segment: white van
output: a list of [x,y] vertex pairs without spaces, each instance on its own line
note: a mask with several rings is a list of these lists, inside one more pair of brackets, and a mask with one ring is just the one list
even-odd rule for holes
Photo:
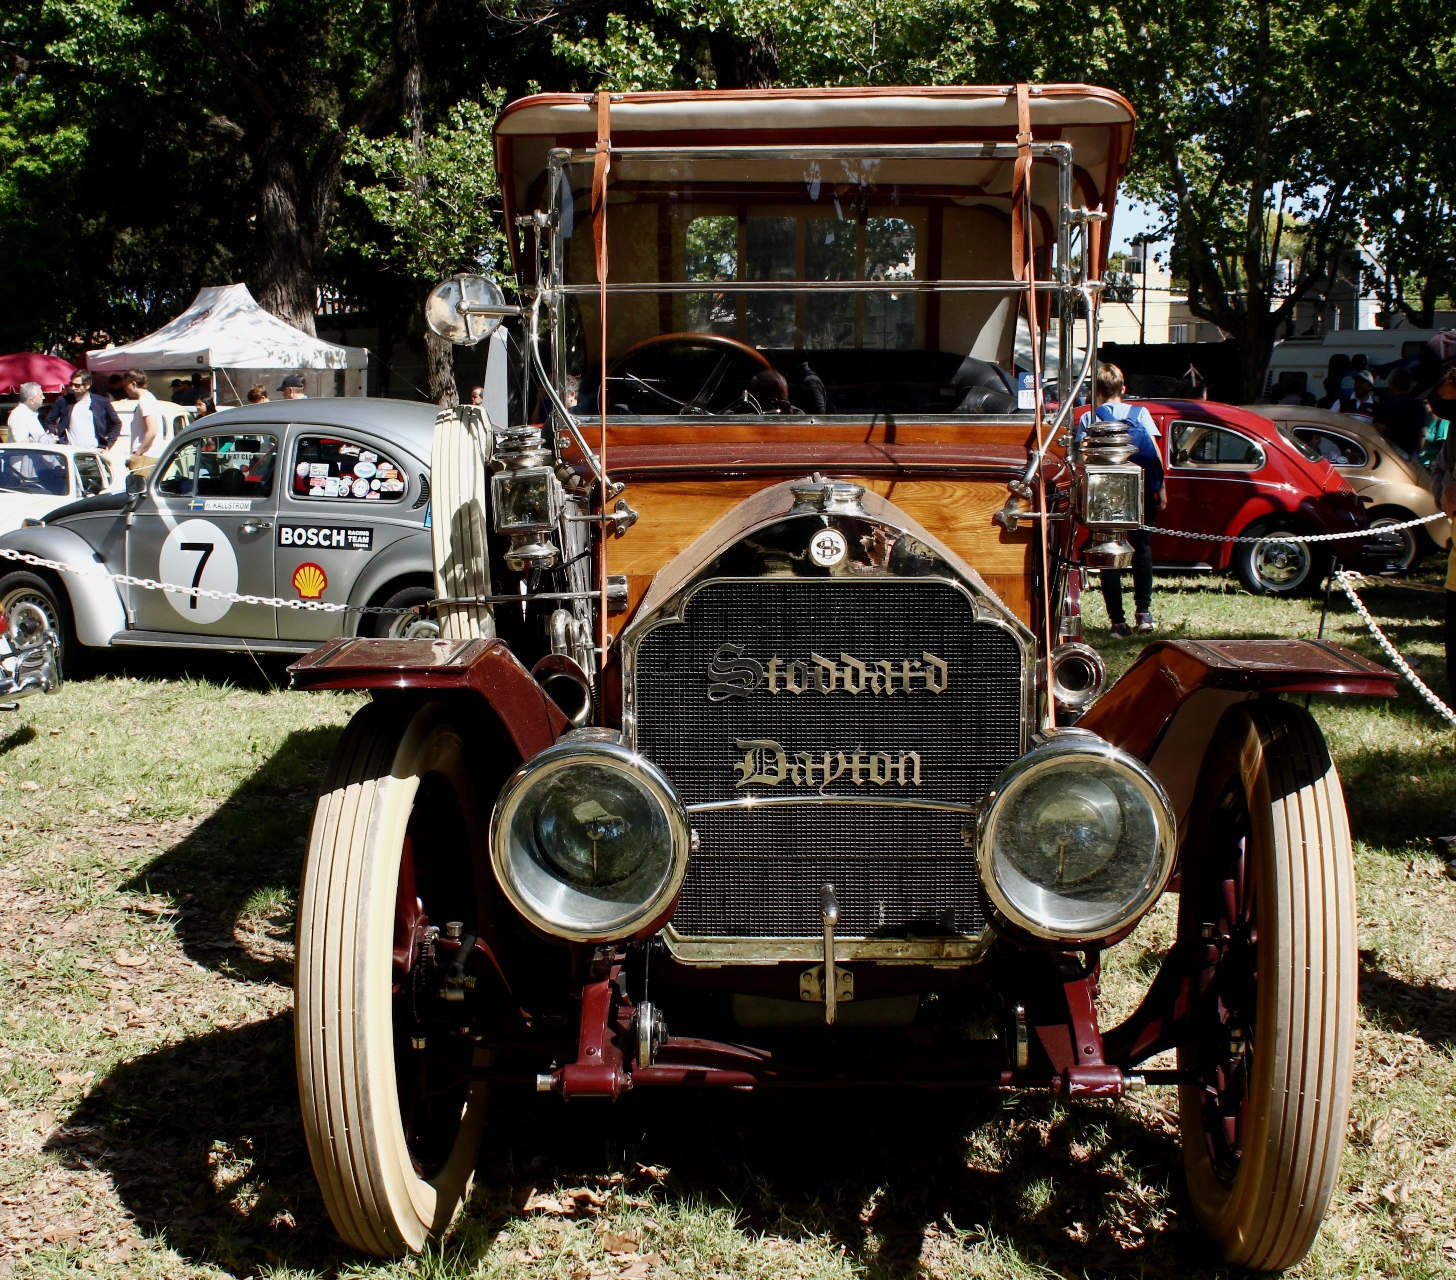
[[[1413,328],[1342,330],[1329,333],[1317,338],[1294,338],[1278,341],[1273,348],[1264,385],[1265,398],[1283,381],[1286,391],[1309,392],[1318,398],[1326,394],[1323,384],[1331,357],[1342,352],[1350,357],[1364,353],[1370,366],[1376,367],[1417,356],[1422,346],[1438,331]],[[1377,376],[1376,385],[1383,385],[1384,379]]]

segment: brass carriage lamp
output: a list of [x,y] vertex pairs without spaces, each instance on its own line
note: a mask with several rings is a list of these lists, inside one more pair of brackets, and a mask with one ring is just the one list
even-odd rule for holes
[[1124,534],[1143,525],[1143,470],[1130,461],[1136,448],[1125,422],[1092,419],[1077,451],[1075,503],[1078,519],[1093,535],[1083,550],[1083,561],[1089,568],[1125,568],[1131,563],[1133,549]]

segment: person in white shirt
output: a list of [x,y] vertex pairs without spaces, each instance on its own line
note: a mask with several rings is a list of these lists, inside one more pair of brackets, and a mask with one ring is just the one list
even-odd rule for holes
[[128,399],[135,402],[131,430],[132,452],[126,463],[130,471],[149,471],[160,456],[164,440],[164,417],[156,396],[146,389],[147,377],[145,371],[132,369],[123,374],[123,390]]
[[35,382],[26,382],[19,386],[20,402],[14,407],[7,418],[8,438],[11,443],[43,442],[54,438],[46,433],[37,412],[44,400],[42,386]]

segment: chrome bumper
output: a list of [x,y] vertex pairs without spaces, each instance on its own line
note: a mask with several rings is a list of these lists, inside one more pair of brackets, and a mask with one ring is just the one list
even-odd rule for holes
[[24,629],[13,621],[10,630],[0,634],[0,700],[13,700],[39,692],[52,693],[60,687],[61,677],[56,658],[59,640],[56,633],[47,627],[32,630]]

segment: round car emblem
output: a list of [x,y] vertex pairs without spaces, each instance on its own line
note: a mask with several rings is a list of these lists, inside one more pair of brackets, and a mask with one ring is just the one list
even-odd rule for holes
[[846,557],[848,550],[847,541],[841,532],[834,528],[824,528],[815,533],[810,542],[809,553],[812,560],[818,566],[827,568],[837,565]]

